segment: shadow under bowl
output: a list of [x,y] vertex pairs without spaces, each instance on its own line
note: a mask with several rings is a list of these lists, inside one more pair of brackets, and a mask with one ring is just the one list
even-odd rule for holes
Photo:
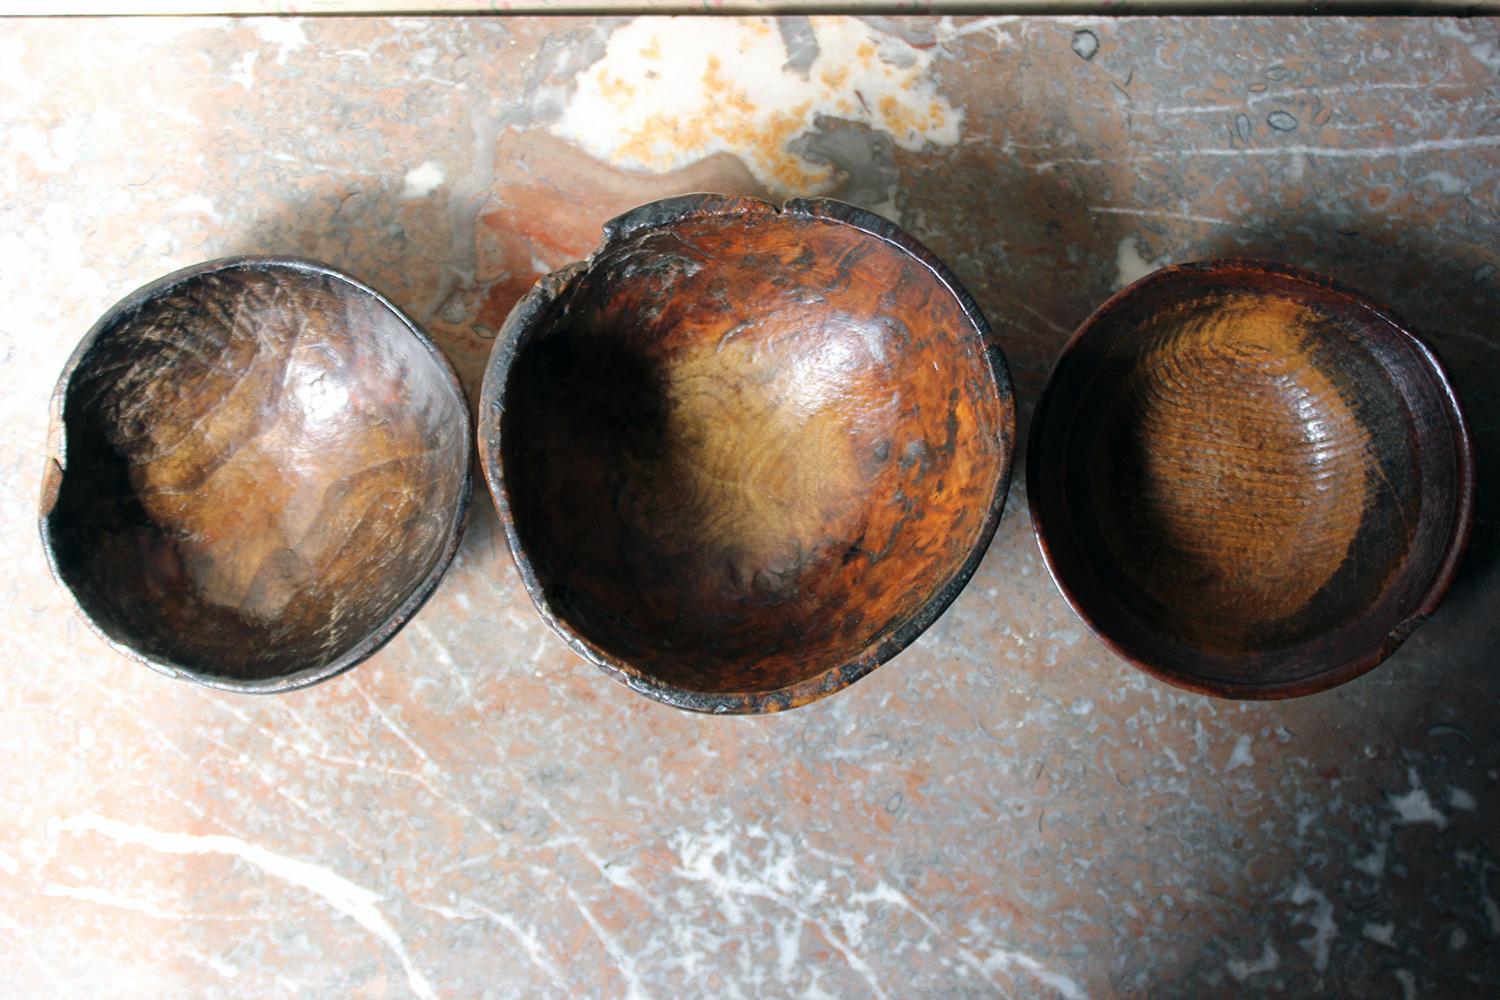
[[430,595],[455,553],[470,498],[470,419],[462,391],[445,358],[405,316],[371,289],[312,260],[244,257],[199,264],[150,283],[111,308],[80,343],[60,378],[52,403],[51,455],[44,475],[41,533],[53,574],[70,590],[84,617],[113,647],[157,670],[217,688],[265,693],[307,686],[355,665],[388,641]]
[[931,254],[885,219],[834,201],[793,201],[781,208],[753,199],[688,196],[647,205],[607,224],[603,245],[590,259],[544,277],[510,314],[486,373],[481,406],[481,458],[524,584],[546,620],[576,651],[640,693],[680,708],[714,712],[768,712],[799,705],[847,686],[899,652],[936,619],[969,580],[993,534],[1006,497],[1014,441],[1015,407],[1004,360],[975,304]]
[[1438,606],[1453,577],[1473,520],[1472,452],[1455,394],[1432,351],[1381,306],[1326,279],[1275,264],[1228,259],[1158,270],[1114,297],[1087,320],[1064,349],[1036,411],[1028,455],[1028,490],[1034,527],[1054,580],[1077,613],[1117,653],[1162,680],[1199,692],[1238,698],[1279,698],[1313,693],[1347,681],[1381,662]]

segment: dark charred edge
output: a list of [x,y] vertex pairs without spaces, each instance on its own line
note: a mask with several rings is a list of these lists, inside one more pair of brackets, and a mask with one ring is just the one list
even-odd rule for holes
[[[1388,659],[1443,602],[1456,576],[1472,532],[1476,482],[1473,445],[1452,380],[1434,349],[1392,310],[1378,300],[1332,277],[1278,262],[1249,258],[1223,258],[1186,262],[1158,269],[1116,292],[1085,319],[1061,349],[1036,405],[1028,438],[1027,468],[1028,506],[1033,532],[1050,578],[1072,611],[1102,645],[1128,664],[1162,682],[1190,692],[1228,700],[1279,701],[1321,693],[1363,676]],[[1164,667],[1126,649],[1104,631],[1085,610],[1057,570],[1048,537],[1047,514],[1039,505],[1035,485],[1043,475],[1039,444],[1052,407],[1052,390],[1080,341],[1142,289],[1181,274],[1201,274],[1229,270],[1279,277],[1334,293],[1391,327],[1414,347],[1442,392],[1448,413],[1457,464],[1458,487],[1453,522],[1443,557],[1415,612],[1398,624],[1370,651],[1302,681],[1280,685],[1258,685],[1208,680]]]
[[772,202],[749,196],[734,196],[709,193],[691,193],[662,199],[639,206],[611,219],[603,225],[603,244],[590,258],[590,262],[612,244],[628,241],[645,232],[695,218],[749,214],[774,214],[780,211]]
[[[792,199],[780,207],[759,198],[699,193],[673,197],[642,205],[610,220],[603,227],[603,241],[589,257],[543,277],[513,308],[496,338],[496,346],[486,368],[481,397],[481,462],[512,556],[527,593],[542,618],[574,652],[629,689],[670,707],[705,714],[770,714],[804,706],[850,686],[904,650],[942,615],[969,583],[990,546],[1004,510],[1013,469],[1016,439],[1016,408],[1008,367],[990,326],[973,297],[925,245],[881,215],[832,199]],[[574,281],[611,248],[649,231],[695,217],[783,213],[848,225],[884,241],[923,264],[954,297],[977,336],[991,372],[1003,416],[1001,443],[1004,457],[994,493],[971,552],[955,574],[913,616],[868,646],[862,655],[805,680],[777,689],[746,692],[704,692],[666,684],[646,675],[585,639],[555,613],[520,542],[508,496],[500,450],[505,388],[513,362],[553,303],[569,291]]]
[[524,589],[543,620],[573,648],[591,662],[604,666],[596,656],[579,648],[583,640],[557,620],[546,600],[544,589],[521,543],[509,498],[502,456],[503,430],[507,386],[513,365],[523,349],[537,331],[539,322],[558,300],[570,292],[573,282],[587,270],[591,258],[574,263],[542,276],[514,306],[499,330],[482,380],[479,411],[479,453],[483,475],[498,516],[512,561],[521,577]]
[[67,594],[76,614],[94,634],[121,655],[167,676],[214,689],[245,694],[277,694],[312,686],[351,669],[385,646],[426,603],[453,562],[467,524],[472,496],[473,466],[472,448],[468,450],[459,495],[446,543],[429,573],[387,620],[340,657],[325,665],[278,677],[244,680],[209,674],[162,657],[145,654],[111,635],[86,611],[58,569],[49,523],[52,503],[66,473],[66,428],[62,425],[65,405],[77,367],[103,333],[113,327],[126,315],[173,288],[207,274],[238,269],[272,270],[281,268],[329,277],[363,292],[394,314],[445,372],[458,400],[465,441],[472,439],[469,404],[452,363],[414,320],[376,289],[315,259],[288,255],[243,255],[215,259],[179,269],[137,288],[106,310],[80,341],[68,359],[53,390],[48,463],[39,515],[39,530],[49,573]]

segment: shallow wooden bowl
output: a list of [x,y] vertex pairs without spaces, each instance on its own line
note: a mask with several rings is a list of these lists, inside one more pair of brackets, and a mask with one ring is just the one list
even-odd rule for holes
[[1014,440],[1014,408],[1006,365],[976,306],[931,254],[885,219],[834,201],[793,201],[780,209],[759,200],[690,195],[645,206],[606,225],[604,243],[591,258],[545,277],[512,311],[488,366],[481,403],[481,458],[524,583],[544,617],[581,654],[642,694],[680,707],[712,712],[765,712],[801,705],[850,684],[899,652],[937,618],[970,578],[996,527],[1006,495]]
[[1324,278],[1273,264],[1230,260],[1185,265],[1155,272],[1109,300],[1080,328],[1063,352],[1037,409],[1028,455],[1028,488],[1033,524],[1053,577],[1072,606],[1106,644],[1147,672],[1185,688],[1229,698],[1281,698],[1323,690],[1366,672],[1391,653],[1439,604],[1453,577],[1472,519],[1473,474],[1470,441],[1454,394],[1434,354],[1379,305]]
[[84,338],[65,368],[53,397],[51,454],[44,478],[41,532],[53,573],[70,589],[84,617],[117,649],[159,670],[219,688],[269,693],[310,685],[355,665],[386,642],[431,594],[456,550],[470,495],[469,413],[448,362],[416,327],[377,292],[318,263],[293,259],[237,258],[198,265],[162,278],[116,304]]

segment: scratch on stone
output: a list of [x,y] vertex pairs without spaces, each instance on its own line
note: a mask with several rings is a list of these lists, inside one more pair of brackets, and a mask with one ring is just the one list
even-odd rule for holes
[[219,821],[211,819],[200,805],[178,794],[170,788],[163,789],[163,794],[186,808],[201,820],[214,823],[229,832],[238,833]]
[[[939,22],[934,33],[939,42],[1015,23],[1024,30],[1037,27],[1040,19],[1028,14],[996,15],[976,18],[956,27],[952,16],[945,16]],[[1112,24],[1109,17],[1053,15],[1041,20],[1048,26],[1089,27]]]
[[[1148,109],[1151,114],[1158,115],[1185,115],[1211,113],[1243,110],[1247,102],[1240,103],[1191,105],[1172,107],[1160,107]],[[1091,106],[1101,110],[1115,111],[1116,106],[1100,104]]]
[[990,974],[990,969],[996,965],[1018,967],[1057,991],[1068,1000],[1083,1000],[1085,994],[1071,978],[1050,971],[1038,961],[1021,952],[1007,949],[993,949],[988,961],[982,960],[955,937],[914,904],[906,894],[885,882],[881,882],[869,893],[854,896],[857,901],[868,900],[896,905],[914,916],[933,933],[950,941],[961,958],[984,977],[997,991],[1001,987]]
[[1227,148],[1189,148],[1178,150],[1158,150],[1139,156],[1115,160],[1098,158],[1061,158],[1034,163],[1031,168],[1038,172],[1047,172],[1063,164],[1090,166],[1127,165],[1153,161],[1199,157],[1276,157],[1300,155],[1312,157],[1373,159],[1391,156],[1398,157],[1429,152],[1454,151],[1477,148],[1500,147],[1500,135],[1422,140],[1402,145],[1370,147],[1330,147],[1303,145],[1282,145],[1267,147]]
[[605,880],[618,888],[622,888],[630,892],[647,905],[651,911],[659,914],[661,910],[658,904],[625,869],[618,865],[606,865],[603,860],[590,846],[588,842],[569,821],[558,812],[547,797],[534,789],[506,760],[503,764],[515,780],[522,793],[538,805],[568,836],[559,838],[553,838],[537,847],[571,846],[591,864]]
[[1234,221],[1217,217],[1159,210],[1138,209],[1108,206],[1088,206],[1086,210],[1092,213],[1125,215],[1152,218],[1161,218],[1220,225],[1234,225]]
[[328,748],[328,744],[300,719],[298,715],[285,705],[283,699],[278,699],[297,725],[320,742],[322,749],[288,741],[271,729],[257,724],[247,715],[219,700],[212,702],[218,707],[241,719],[258,731],[286,749],[305,759],[320,761],[332,765],[353,768],[360,771],[373,771],[399,777],[418,777],[412,772],[398,768],[393,768],[357,758],[334,753]]
[[570,886],[564,885],[564,891],[591,928],[615,963],[627,986],[626,1000],[649,1000],[649,994],[644,990],[635,969],[635,962],[619,945],[617,941],[603,927],[589,908]]
[[[426,769],[440,775],[445,773],[432,757],[406,733],[362,687],[356,683],[351,685],[361,696],[381,723],[408,747],[411,753],[424,763]],[[422,785],[437,799],[478,823],[482,828],[498,841],[503,839],[500,831],[481,815],[470,809],[460,801],[445,794],[428,781],[424,773],[412,772],[409,776]]]
[[572,992],[560,971],[547,957],[535,932],[525,930],[511,915],[498,912],[476,901],[462,897],[456,897],[455,901],[460,904],[461,910],[433,904],[413,904],[448,919],[466,920],[487,919],[499,925],[511,934],[525,951],[530,961],[545,973],[554,984],[563,990],[565,996]]
[[1052,320],[1034,308],[1019,299],[1012,299],[1013,303],[1054,332],[1069,335],[1073,332],[1065,328]]
[[557,811],[546,797],[532,788],[506,763],[522,792],[534,801],[567,835],[553,838],[534,846],[540,849],[563,847],[572,847],[609,883],[634,895],[652,912],[660,916],[665,915],[658,901],[647,893],[644,889],[624,867],[618,864],[606,864],[571,823]]
[[162,831],[144,826],[88,814],[66,819],[60,823],[60,830],[94,832],[118,843],[138,846],[169,855],[225,855],[238,858],[279,880],[306,890],[322,898],[329,906],[353,920],[386,945],[396,957],[405,971],[410,989],[423,1000],[436,1000],[436,995],[430,984],[411,959],[399,935],[376,906],[380,896],[319,865],[285,856],[241,839],[224,835],[195,835]]
[[453,675],[461,687],[468,702],[475,711],[482,714],[485,708],[475,696],[469,678],[460,668],[446,645],[436,636],[428,626],[420,621],[413,621],[410,628],[419,635],[432,647],[439,663]]
[[89,677],[89,683],[106,697],[115,707],[119,709],[138,726],[150,732],[153,736],[185,762],[195,765],[196,759],[188,755],[156,726],[124,704],[118,695]]
[[42,894],[51,897],[69,898],[102,906],[142,913],[157,919],[174,922],[210,922],[214,921],[237,922],[260,920],[265,918],[243,915],[211,915],[188,913],[168,910],[153,903],[90,886],[75,886],[49,883],[41,887]]
[[[1339,85],[1324,87],[1286,89],[1247,95],[1243,102],[1164,107],[1148,109],[1154,115],[1185,115],[1244,110],[1248,107],[1268,101],[1281,101],[1306,96],[1332,96],[1344,94],[1361,94],[1374,90],[1393,90],[1402,91],[1423,90],[1443,86],[1451,86],[1440,81],[1427,82],[1385,82]],[[1100,105],[1101,109],[1114,110],[1112,105]]]
[[655,909],[655,904],[644,892],[641,887],[628,872],[618,866],[608,866],[592,849],[572,825],[561,816],[547,799],[517,777],[521,790],[535,801],[570,837],[558,841],[574,847],[606,880],[617,887],[629,890]]
[[16,935],[21,944],[21,951],[43,974],[58,990],[61,995],[66,995],[67,991],[63,982],[49,964],[33,948],[28,935],[24,928],[4,911],[0,911],[0,924]]
[[281,708],[298,728],[312,740],[319,744],[319,754],[329,752],[331,749],[325,737],[306,722],[302,717],[292,706],[289,698],[284,697],[275,699],[274,704]]
[[850,947],[835,934],[827,922],[808,912],[795,902],[763,883],[730,876],[717,870],[713,861],[728,846],[717,841],[707,849],[692,850],[692,842],[679,839],[676,847],[684,865],[674,872],[680,878],[709,884],[719,890],[720,895],[740,894],[765,899],[793,913],[809,925],[816,928],[829,945],[839,952],[849,967],[866,981],[874,994],[882,1000],[889,999],[870,966]]

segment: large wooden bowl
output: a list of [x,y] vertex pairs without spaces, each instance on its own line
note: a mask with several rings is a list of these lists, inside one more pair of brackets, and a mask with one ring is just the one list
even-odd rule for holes
[[116,304],[84,338],[65,368],[53,398],[51,454],[44,477],[41,532],[53,573],[72,593],[84,617],[117,649],[159,670],[216,687],[253,692],[281,691],[312,684],[354,665],[385,643],[431,594],[456,550],[470,495],[470,420],[462,391],[448,362],[416,327],[375,291],[314,261],[238,257],[199,265],[162,278]]
[[487,369],[481,403],[481,458],[524,583],[545,619],[581,654],[640,693],[682,708],[715,712],[766,712],[797,706],[849,685],[901,650],[937,618],[970,578],[996,527],[1006,495],[1014,440],[1014,407],[1004,359],[973,301],[931,254],[885,219],[834,201],[794,201],[781,208],[753,199],[690,196],[647,205],[607,224],[603,246],[589,259],[545,277],[512,311]]
[[1055,581],[1079,615],[1117,653],[1163,680],[1200,692],[1238,698],[1278,698],[1312,693],[1349,680],[1382,661],[1437,607],[1453,577],[1473,519],[1471,447],[1455,395],[1434,354],[1382,307],[1325,279],[1274,264],[1230,260],[1186,265],[1155,272],[1109,300],[1079,329],[1062,354],[1037,409],[1028,455],[1028,488],[1034,528]]

